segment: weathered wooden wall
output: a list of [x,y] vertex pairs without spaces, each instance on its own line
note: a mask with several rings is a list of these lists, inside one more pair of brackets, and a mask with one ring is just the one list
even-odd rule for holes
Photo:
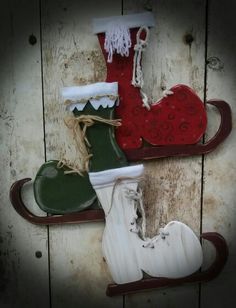
[[[0,191],[0,307],[49,307],[48,250],[48,239],[47,228],[34,226],[20,219],[16,214],[9,201],[9,189],[12,183],[18,179],[29,175],[33,177],[36,173],[39,165],[44,162],[43,121],[40,41],[39,37],[40,29],[39,8],[38,1],[25,1],[6,1],[1,10],[0,25],[1,33],[0,56],[1,67],[0,74],[0,147],[0,172],[1,176]],[[33,201],[32,187],[26,187],[27,204],[33,207],[36,212],[40,213]],[[38,42],[33,46],[27,41],[32,32],[38,38]]]
[[[62,86],[79,85],[104,80],[106,75],[105,63],[96,37],[91,30],[91,18],[133,13],[152,9],[157,25],[151,32],[150,43],[143,60],[146,91],[155,101],[161,94],[162,90],[178,83],[184,83],[192,87],[202,99],[220,98],[226,100],[231,106],[234,118],[236,111],[236,57],[236,28],[234,14],[236,6],[234,1],[180,0],[175,1],[123,0],[76,1],[72,0],[12,0],[7,2],[1,11],[0,80],[0,151],[1,155],[0,212],[0,307],[161,307],[234,307],[236,300],[234,289],[235,282],[236,248],[234,241],[236,234],[235,191],[236,167],[234,151],[236,144],[235,129],[226,141],[213,153],[205,157],[174,158],[145,163],[146,181],[144,192],[149,235],[155,235],[159,227],[173,219],[180,220],[192,227],[198,235],[202,231],[216,231],[222,233],[228,241],[230,252],[229,260],[221,276],[208,284],[187,286],[109,299],[105,294],[106,284],[112,280],[102,256],[101,242],[104,223],[98,223],[68,226],[40,227],[31,225],[15,213],[10,204],[8,195],[11,183],[18,179],[29,176],[33,177],[44,160],[59,158],[65,150],[69,156],[70,150],[63,122],[64,111],[61,105],[60,90]],[[215,134],[219,120],[215,110],[208,108],[209,122],[206,139]],[[24,193],[26,202],[32,210],[42,215],[33,201],[32,188],[29,184]],[[211,247],[204,243],[206,266],[214,257]],[[28,41],[31,33],[38,39],[34,45]],[[186,42],[186,34],[193,35],[193,43]]]

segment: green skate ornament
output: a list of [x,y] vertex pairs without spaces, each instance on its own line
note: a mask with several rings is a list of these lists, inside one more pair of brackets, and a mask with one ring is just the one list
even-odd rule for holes
[[[100,209],[97,199],[96,194],[90,183],[88,176],[88,171],[96,172],[108,169],[123,167],[128,165],[126,158],[116,142],[114,132],[115,127],[121,125],[120,120],[113,120],[115,106],[118,101],[118,86],[117,82],[111,83],[102,82],[83,86],[71,87],[67,87],[62,90],[62,95],[66,105],[67,110],[73,112],[71,115],[65,118],[65,124],[72,132],[77,153],[76,157],[74,161],[69,161],[65,158],[58,160],[49,161],[42,165],[37,174],[33,184],[35,200],[41,209],[46,212],[52,214],[59,214],[72,215],[89,207],[93,209]],[[54,220],[52,219],[56,218],[52,216],[47,218]],[[25,179],[20,181],[27,181]]]

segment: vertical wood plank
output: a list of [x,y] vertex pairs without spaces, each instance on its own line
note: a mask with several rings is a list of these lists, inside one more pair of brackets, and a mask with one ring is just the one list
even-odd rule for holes
[[[43,52],[45,117],[46,127],[46,145],[47,159],[57,159],[65,152],[67,157],[73,157],[73,145],[67,134],[67,130],[64,125],[63,120],[66,114],[60,96],[60,91],[63,86],[81,85],[105,80],[106,74],[105,63],[96,36],[92,33],[91,22],[93,17],[104,17],[121,13],[121,1],[100,0],[95,2],[91,0],[85,1],[43,1],[42,12],[43,34]],[[107,284],[112,280],[102,256],[101,241],[105,223],[88,223],[90,224],[67,226],[56,226],[50,228],[50,250],[51,272],[52,307],[122,307],[124,298],[120,297],[114,299],[108,298],[105,294]]]
[[[143,63],[146,92],[154,101],[161,96],[162,90],[167,89],[178,83],[183,83],[192,87],[202,99],[204,90],[205,14],[205,1],[186,1],[182,0],[174,1],[162,1],[124,0],[124,14],[151,9],[156,19],[156,28],[152,29],[150,35],[150,42],[144,56]],[[186,158],[161,159],[145,164],[146,174],[146,182],[144,186],[144,197],[147,216],[147,228],[149,236],[154,236],[163,225],[172,220],[179,220],[187,224],[198,234],[200,229],[201,187],[201,177],[202,157]],[[125,300],[125,307],[198,307],[199,290],[197,285],[182,287],[127,296]],[[191,45],[185,42],[185,34],[191,34],[194,39]]]
[[[230,0],[228,1],[209,1],[208,36],[208,59],[207,82],[207,99],[218,98],[227,101],[231,106],[233,117],[233,130],[227,140],[213,153],[205,157],[203,213],[203,231],[209,231],[213,230],[220,233],[226,238],[229,248],[229,258],[224,270],[216,280],[202,286],[201,307],[234,307],[236,301],[235,288],[236,280],[235,276],[236,258],[236,246],[235,242],[236,228],[236,197],[235,190],[236,174],[235,151],[236,147],[235,126],[236,104],[236,60],[235,56],[236,50],[236,28],[235,15],[236,5],[235,1]],[[212,136],[217,129],[219,122],[218,115],[215,110],[213,115],[209,124],[209,134]],[[213,251],[205,254],[210,263],[214,257]],[[211,247],[206,246],[207,252],[209,252]]]
[[[47,227],[36,227],[23,220],[15,211],[9,202],[9,190],[12,183],[17,180],[29,176],[33,177],[44,160],[43,122],[40,47],[39,10],[38,1],[20,0],[22,1],[4,1],[0,13],[0,30],[1,34],[0,57],[1,66],[0,75],[0,172],[0,291],[0,307],[49,307],[48,259],[47,242]],[[24,200],[35,212],[40,213],[35,204],[32,192],[32,186],[28,185],[24,190]],[[37,41],[33,45],[29,43],[29,37],[32,33]]]

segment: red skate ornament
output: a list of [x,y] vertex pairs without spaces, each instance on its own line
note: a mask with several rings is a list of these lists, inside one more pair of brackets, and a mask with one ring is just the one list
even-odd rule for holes
[[[142,97],[139,88],[132,85],[131,82],[133,75],[134,51],[137,38],[138,28],[132,28],[134,26],[143,25],[143,21],[147,22],[146,26],[153,26],[153,20],[147,14],[141,14],[140,22],[135,20],[135,15],[128,15],[124,16],[124,23],[131,28],[130,33],[131,43],[128,56],[123,56],[117,53],[112,56],[112,63],[106,63],[107,67],[107,76],[106,81],[111,82],[118,81],[119,89],[120,103],[116,110],[116,116],[122,119],[122,126],[116,130],[116,139],[121,149],[125,152],[126,156],[129,161],[134,161],[171,156],[185,156],[209,153],[217,147],[229,134],[232,128],[231,111],[229,106],[225,101],[213,100],[206,102],[215,106],[218,110],[221,116],[221,124],[215,136],[205,144],[197,144],[201,139],[205,132],[207,124],[207,117],[204,104],[191,88],[185,85],[177,85],[170,89],[174,93],[150,105],[149,110],[143,106]],[[94,21],[94,32],[98,34],[98,38],[105,58],[109,57],[104,47],[105,37],[105,29],[110,26],[110,19],[100,19]],[[139,38],[144,41],[146,40],[146,34],[143,30]],[[131,16],[130,21],[127,16]]]

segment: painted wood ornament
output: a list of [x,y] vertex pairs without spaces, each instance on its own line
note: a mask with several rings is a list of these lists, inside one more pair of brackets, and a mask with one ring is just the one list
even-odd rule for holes
[[67,87],[62,90],[62,96],[66,104],[66,109],[74,113],[64,119],[66,126],[72,133],[74,140],[72,140],[76,149],[76,156],[71,162],[64,158],[59,161],[50,161],[43,165],[39,170],[34,181],[34,187],[35,199],[40,208],[48,213],[57,214],[63,214],[81,211],[91,206],[99,207],[96,203],[96,195],[88,179],[88,170],[95,171],[99,171],[108,168],[122,167],[127,165],[127,161],[123,153],[118,146],[114,137],[114,127],[120,125],[120,121],[113,119],[114,110],[118,96],[118,86],[117,82],[111,83],[102,82],[84,86],[76,87]]
[[[104,254],[115,284],[108,286],[107,294],[111,296],[150,288],[158,282],[157,286],[176,284],[178,279],[188,283],[189,276],[193,275],[191,282],[209,280],[219,274],[226,261],[228,252],[225,240],[218,234],[203,235],[206,239],[210,240],[217,249],[216,258],[212,266],[200,276],[196,272],[202,264],[202,249],[199,241],[193,231],[183,223],[175,221],[170,222],[162,229],[158,235],[151,239],[147,238],[145,234],[146,223],[142,202],[142,194],[138,186],[138,182],[143,170],[143,165],[127,166],[126,160],[116,143],[114,138],[112,110],[117,99],[117,84],[106,84],[102,83],[80,87],[71,87],[63,89],[63,96],[67,103],[67,109],[75,113],[67,124],[74,130],[74,138],[81,143],[78,149],[78,154],[81,159],[73,165],[63,159],[59,162],[53,161],[46,163],[39,171],[34,184],[40,198],[39,202],[44,202],[50,206],[49,199],[45,201],[43,197],[47,198],[47,192],[51,199],[58,188],[65,183],[69,186],[76,206],[84,206],[80,199],[76,196],[77,188],[87,180],[82,196],[86,200],[93,200],[95,191],[103,209],[92,209],[74,213],[69,211],[60,216],[39,217],[32,214],[24,205],[21,198],[21,187],[28,179],[21,180],[13,184],[10,193],[10,197],[13,205],[19,214],[31,222],[39,224],[78,223],[92,221],[102,221],[106,217],[106,224],[104,232],[102,245]],[[89,180],[79,175],[80,171],[87,171],[89,164],[93,172],[89,172]],[[138,205],[142,213],[142,224],[141,229],[137,223],[137,215]],[[142,271],[155,278],[151,280],[143,279]],[[84,146],[85,137],[91,148],[90,152]],[[105,93],[104,87],[114,89]],[[99,122],[99,126],[92,125],[95,120]],[[102,136],[102,148],[100,141]],[[66,167],[67,163],[71,168]]]
[[156,26],[152,13],[137,14],[94,19],[93,24],[93,32],[98,35],[99,42],[106,61],[107,69],[107,82],[119,81],[119,89],[120,103],[116,110],[117,117],[122,118],[122,126],[116,130],[116,136],[118,144],[125,153],[129,161],[136,161],[146,159],[151,159],[170,156],[182,156],[206,154],[213,150],[227,137],[231,130],[231,111],[229,106],[226,102],[216,100],[208,101],[207,103],[214,106],[218,109],[221,116],[221,124],[218,131],[214,137],[205,144],[197,144],[201,139],[207,127],[207,117],[205,108],[203,103],[193,90],[185,85],[176,85],[169,90],[164,92],[163,98],[155,102],[151,102],[143,89],[144,81],[141,64],[142,54],[148,46],[149,32],[149,27]]
[[93,173],[89,173],[90,180],[95,190],[105,212],[106,220],[102,243],[103,253],[112,275],[113,280],[118,284],[134,282],[143,278],[143,271],[151,276],[155,277],[178,278],[187,276],[197,271],[200,267],[202,263],[202,249],[198,239],[191,229],[181,222],[173,221],[169,223],[163,228],[158,235],[151,239],[146,238],[145,231],[146,224],[144,211],[142,209],[142,227],[138,229],[137,220],[137,207],[142,204],[142,197],[141,190],[138,189],[138,182],[143,172],[143,165],[137,165],[118,169],[114,169]]
[[[136,14],[95,19],[93,23],[94,33],[97,33],[103,53],[107,60],[107,82],[78,87],[70,87],[63,89],[63,96],[67,103],[67,110],[73,111],[80,120],[67,120],[67,126],[71,128],[76,136],[83,134],[85,129],[88,136],[83,142],[90,140],[94,157],[87,150],[84,145],[77,157],[87,156],[84,163],[71,164],[66,160],[48,162],[41,167],[34,182],[35,199],[40,207],[45,211],[52,214],[68,214],[78,212],[94,205],[97,209],[95,192],[92,188],[87,175],[88,167],[88,157],[90,161],[90,171],[94,171],[123,166],[128,163],[120,149],[121,148],[129,161],[135,161],[170,156],[184,156],[208,153],[217,147],[229,134],[232,128],[231,109],[225,101],[214,100],[207,102],[217,107],[221,116],[221,124],[215,136],[205,144],[197,143],[204,134],[207,124],[207,118],[205,108],[199,97],[188,87],[184,85],[177,85],[165,93],[164,97],[155,103],[151,103],[142,88],[144,83],[141,64],[142,53],[147,46],[149,33],[148,27],[153,27],[155,23],[151,13]],[[114,129],[101,123],[91,126],[92,119],[81,117],[82,115],[100,117],[112,120],[114,109],[114,101],[117,101],[119,93],[119,104],[116,108],[116,117],[122,118],[122,125],[116,128],[116,138],[119,148],[114,138]],[[65,178],[64,173],[70,173],[70,168],[85,172],[83,178],[74,174],[68,175],[62,189],[58,189]],[[81,192],[75,189],[80,186]],[[106,154],[114,152],[111,156]],[[61,170],[57,168],[59,163]]]
[[[102,247],[103,253],[115,283],[107,286],[107,295],[110,296],[133,293],[140,291],[168,286],[176,286],[184,283],[188,283],[208,281],[216,277],[221,271],[228,257],[228,250],[227,245],[223,237],[217,233],[207,233],[202,235],[202,237],[212,242],[216,250],[216,258],[214,262],[207,271],[200,272],[196,272],[201,266],[203,257],[202,250],[199,240],[191,229],[183,223],[176,221],[171,221],[163,228],[159,228],[159,234],[152,238],[147,238],[145,234],[146,226],[145,214],[142,204],[142,194],[138,184],[143,172],[143,165],[138,165],[116,169],[106,170],[101,172],[89,173],[90,180],[95,190],[105,212],[106,223],[102,241]],[[138,225],[137,220],[138,217],[137,212],[138,208],[142,215],[142,223]],[[143,271],[151,277],[143,279]]]
[[[210,281],[220,274],[228,258],[228,248],[225,239],[219,234],[215,232],[202,233],[201,237],[206,240],[212,243],[216,251],[215,259],[209,268],[200,272],[196,270],[201,266],[202,258],[202,251],[198,240],[191,229],[181,222],[172,221],[162,229],[158,235],[151,239],[145,238],[145,214],[143,211],[143,221],[141,230],[138,229],[137,222],[137,200],[141,201],[140,193],[137,189],[138,177],[142,171],[142,166],[134,166],[114,170],[110,170],[94,173],[90,173],[90,178],[93,185],[105,211],[105,215],[101,209],[94,209],[61,215],[43,217],[39,217],[33,214],[27,209],[22,201],[21,194],[22,186],[31,179],[23,179],[16,182],[12,185],[10,192],[10,198],[13,205],[16,210],[20,215],[31,223],[48,225],[68,223],[80,223],[102,221],[106,218],[107,225],[105,228],[103,239],[103,251],[115,282],[107,286],[106,295],[111,296],[128,294],[150,289],[157,289],[165,287],[170,287],[188,283],[197,283]],[[142,278],[141,269],[152,276],[149,278]],[[178,242],[178,250],[174,250]],[[128,270],[126,266],[132,263]],[[140,238],[140,230],[143,237],[144,238]],[[172,266],[176,264],[176,268]]]
[[[221,124],[215,136],[207,144],[198,144],[207,127],[207,117],[204,105],[192,89],[184,85],[177,85],[165,92],[164,97],[152,104],[143,90],[144,83],[141,64],[142,53],[147,46],[150,27],[154,26],[154,19],[150,13],[146,13],[94,20],[94,33],[98,34],[99,41],[104,55],[107,59],[107,78],[106,82],[77,87],[68,87],[61,90],[68,111],[72,111],[73,115],[65,119],[66,126],[72,131],[78,156],[71,162],[65,158],[55,161],[49,161],[40,168],[34,182],[35,199],[41,209],[56,216],[39,217],[31,213],[25,206],[21,197],[22,186],[31,179],[22,179],[13,184],[10,191],[11,202],[18,213],[32,223],[39,224],[79,223],[106,220],[102,246],[103,252],[115,283],[108,286],[107,293],[110,296],[129,293],[151,288],[176,285],[188,282],[200,282],[210,280],[218,275],[226,262],[228,254],[227,244],[222,236],[216,233],[203,234],[202,237],[212,242],[216,249],[216,259],[209,269],[201,273],[197,273],[202,263],[202,250],[199,240],[189,227],[179,221],[171,221],[152,239],[147,238],[145,233],[146,223],[142,202],[142,193],[138,184],[143,172],[143,165],[129,166],[127,160],[134,161],[170,156],[182,156],[207,153],[211,151],[227,137],[232,127],[230,108],[226,102],[214,100],[207,102],[218,108],[221,116]],[[142,226],[137,223],[137,213],[138,207],[142,214]],[[143,279],[143,271],[154,278]],[[114,109],[119,97],[119,103],[114,120]],[[100,203],[96,204],[97,197]]]

